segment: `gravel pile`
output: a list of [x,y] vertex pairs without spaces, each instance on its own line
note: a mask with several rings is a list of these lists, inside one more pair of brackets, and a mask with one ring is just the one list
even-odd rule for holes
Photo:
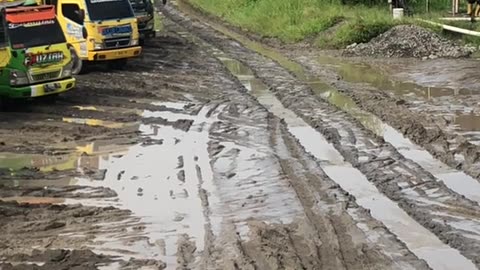
[[472,53],[472,49],[456,45],[452,42],[445,39],[436,34],[421,27],[409,25],[400,25],[395,27],[373,39],[367,43],[349,45],[343,53],[347,56],[362,56],[385,57],[410,57],[427,59],[428,58],[432,59],[441,57],[444,58],[454,58],[467,57]]

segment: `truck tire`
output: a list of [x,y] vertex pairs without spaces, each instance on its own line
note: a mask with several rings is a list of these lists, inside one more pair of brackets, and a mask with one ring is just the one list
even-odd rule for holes
[[72,69],[72,73],[73,75],[77,75],[85,73],[87,69],[87,66],[85,62],[81,59],[78,56],[74,48],[72,47],[70,47],[70,51],[72,56],[73,64]]
[[77,75],[82,74],[84,70],[83,65],[83,61],[80,59],[76,58],[72,67],[72,73],[73,75]]

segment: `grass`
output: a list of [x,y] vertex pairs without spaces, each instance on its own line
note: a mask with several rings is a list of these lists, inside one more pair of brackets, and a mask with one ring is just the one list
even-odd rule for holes
[[[389,11],[385,1],[375,0],[188,0],[195,6],[207,12],[220,17],[230,23],[247,31],[259,34],[265,37],[275,37],[287,43],[298,42],[309,38],[313,39],[316,45],[323,48],[340,48],[353,43],[367,42],[372,38],[399,24],[419,24],[409,17],[401,21],[394,21]],[[450,0],[431,1],[430,11],[449,10]],[[409,6],[415,11],[425,11],[425,0],[409,0]],[[327,31],[334,25],[339,26],[333,31]],[[359,4],[360,1],[369,5]]]

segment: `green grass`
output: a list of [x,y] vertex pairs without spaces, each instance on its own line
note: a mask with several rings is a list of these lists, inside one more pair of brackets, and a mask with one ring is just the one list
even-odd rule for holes
[[[342,0],[349,4],[343,4],[338,0],[189,0],[192,4],[205,11],[215,15],[244,30],[259,34],[265,37],[272,37],[277,38],[287,43],[293,43],[313,37],[315,44],[322,48],[340,48],[353,43],[367,42],[372,38],[399,24],[419,24],[409,17],[401,21],[394,21],[385,0]],[[449,10],[450,0],[438,0],[430,5],[430,10]],[[409,3],[414,11],[425,11],[425,0],[410,0]],[[334,31],[328,31],[331,27],[336,25],[339,27]]]
[[321,5],[319,0],[297,0],[293,1],[275,0],[189,0],[195,5],[206,11],[221,17],[229,22],[246,30],[264,35],[268,37],[275,37],[287,42],[295,42],[303,39],[308,36],[322,31],[327,29],[336,23],[343,16],[333,11],[330,5]]

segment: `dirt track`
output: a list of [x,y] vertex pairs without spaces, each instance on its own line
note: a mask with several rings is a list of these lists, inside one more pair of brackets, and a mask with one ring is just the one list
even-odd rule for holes
[[[414,116],[416,99],[399,98],[341,76],[338,66],[319,63],[311,52],[289,51],[264,57],[270,52],[233,40],[217,26],[198,21],[200,15],[184,6],[178,7],[173,3],[165,9],[165,32],[146,46],[142,57],[131,61],[126,70],[111,72],[99,67],[78,78],[79,88],[64,95],[54,104],[38,101],[18,106],[16,110],[1,114],[0,225],[0,269],[477,269],[480,265],[480,192],[474,149],[458,142],[463,134],[427,112],[424,117]],[[460,166],[455,161],[455,153],[465,157]]]

